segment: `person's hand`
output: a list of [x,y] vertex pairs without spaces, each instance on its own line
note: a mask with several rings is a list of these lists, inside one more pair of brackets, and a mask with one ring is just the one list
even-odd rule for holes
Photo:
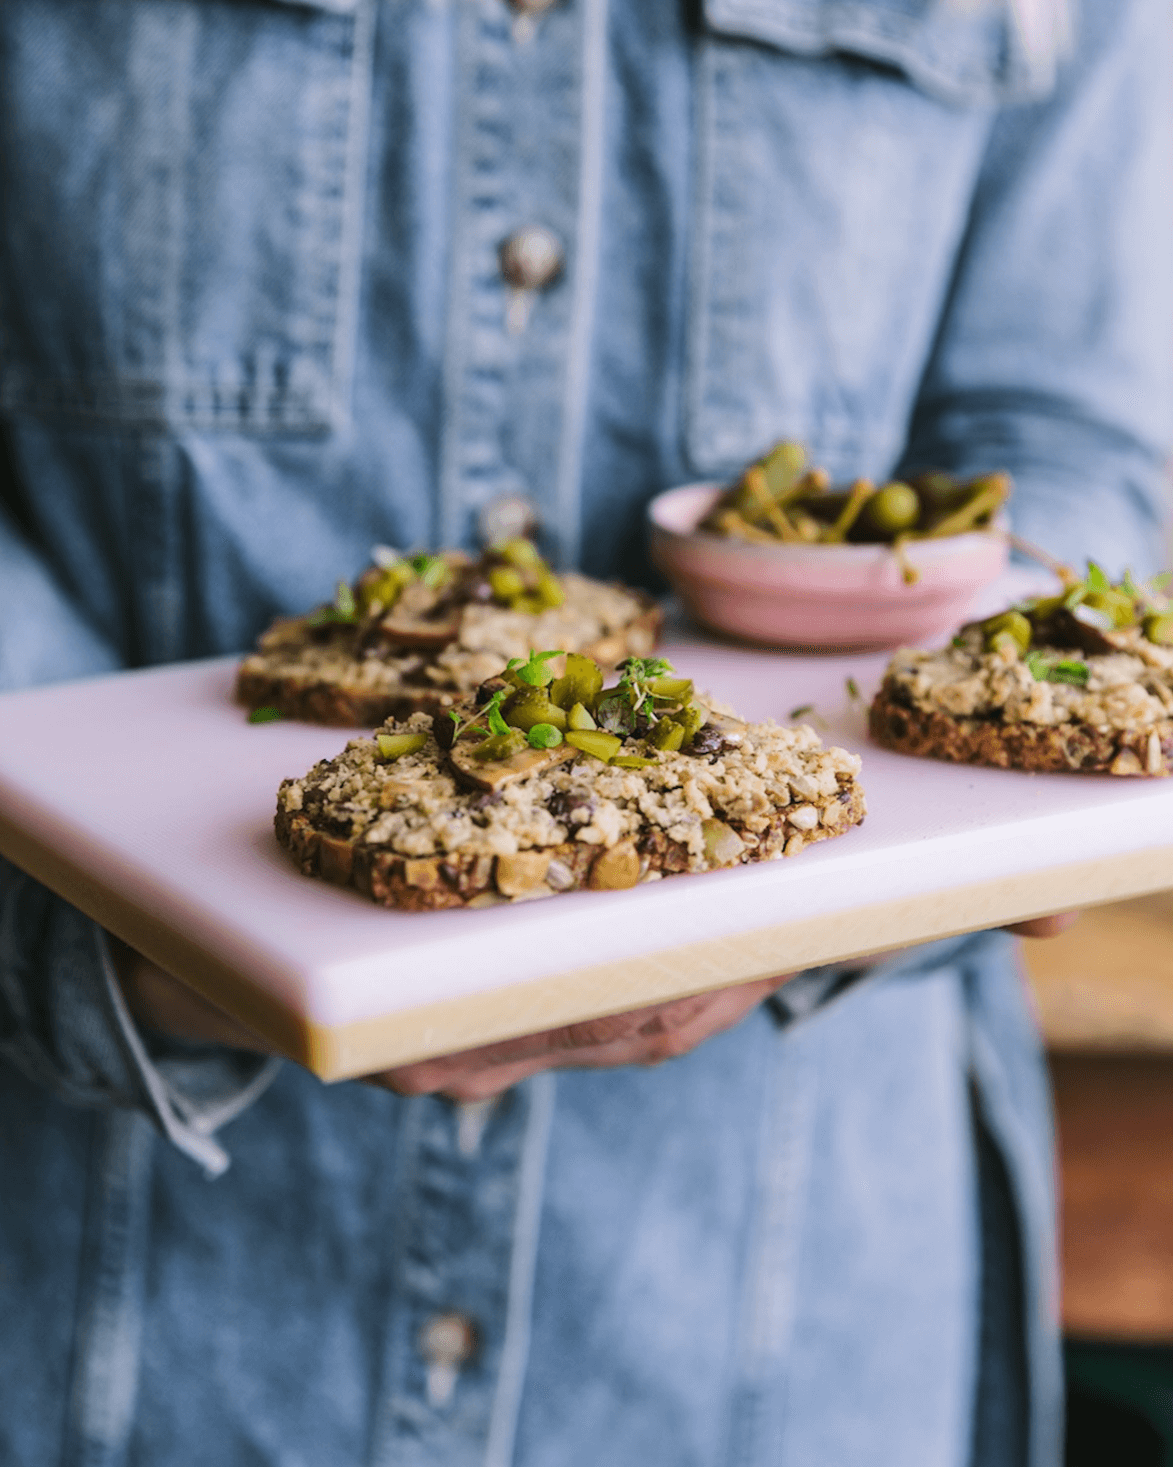
[[[597,1068],[627,1065],[653,1065],[688,1052],[710,1037],[734,1025],[787,980],[786,974],[615,1015],[580,1022],[364,1076],[368,1082],[409,1096],[437,1092],[459,1101],[483,1100],[500,1093],[538,1071],[557,1068]],[[125,945],[112,941],[116,971],[129,1009],[138,1022],[160,1033],[254,1051],[270,1052],[263,1040]]]
[[[539,1071],[563,1068],[605,1068],[629,1065],[654,1065],[682,1055],[738,1022],[793,975],[785,974],[618,1014],[580,1022],[391,1069],[363,1077],[369,1083],[406,1095],[440,1093],[461,1102],[489,1099]],[[269,1053],[263,1040],[125,945],[112,940],[116,970],[129,1008],[138,1022],[165,1034]],[[1009,925],[1006,930],[1020,936],[1040,938],[1056,936],[1072,926],[1080,914],[1067,912]],[[885,961],[894,955],[889,952],[860,960],[861,967]]]

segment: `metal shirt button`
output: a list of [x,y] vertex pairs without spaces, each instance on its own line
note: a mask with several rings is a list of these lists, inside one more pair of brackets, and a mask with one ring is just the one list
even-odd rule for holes
[[505,324],[512,335],[524,330],[529,317],[535,292],[551,285],[562,272],[564,261],[563,245],[557,235],[543,225],[530,225],[517,230],[506,238],[500,246],[499,259],[501,274],[511,289]]
[[456,1313],[446,1313],[433,1316],[422,1327],[419,1338],[419,1350],[426,1364],[426,1393],[430,1405],[437,1407],[445,1405],[452,1397],[460,1367],[475,1354],[478,1341],[475,1326],[467,1317]]
[[541,225],[530,225],[516,231],[505,239],[500,248],[500,262],[502,274],[508,283],[518,289],[541,289],[553,282],[561,271],[563,263],[563,248],[560,240],[551,230]]

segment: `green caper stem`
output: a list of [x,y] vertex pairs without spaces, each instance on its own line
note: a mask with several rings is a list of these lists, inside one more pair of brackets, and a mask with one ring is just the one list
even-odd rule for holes
[[825,544],[842,543],[857,520],[867,502],[876,491],[874,481],[862,478],[855,481],[852,486],[846,502],[834,524],[822,531],[821,542]]
[[994,473],[974,482],[975,491],[967,504],[942,518],[931,528],[923,532],[923,538],[942,538],[963,533],[973,529],[977,520],[996,511],[1008,498],[1010,490],[1010,476],[1000,473]]
[[767,520],[783,542],[798,542],[801,537],[784,510],[776,502],[771,493],[764,471],[755,464],[744,473],[743,482],[755,508],[758,518]]

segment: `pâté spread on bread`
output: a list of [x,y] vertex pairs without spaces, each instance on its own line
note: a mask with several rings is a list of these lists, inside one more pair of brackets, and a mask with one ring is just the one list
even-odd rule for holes
[[340,581],[334,602],[301,617],[278,620],[261,638],[257,649],[238,669],[235,698],[249,708],[295,719],[344,726],[375,726],[385,719],[445,710],[468,696],[508,660],[546,645],[583,653],[612,668],[626,656],[645,656],[654,648],[662,618],[658,606],[646,594],[572,573],[554,574],[528,539],[499,542],[475,561],[460,552],[405,557],[387,551],[351,585]]
[[555,652],[514,659],[501,675],[484,681],[473,698],[444,713],[388,721],[373,737],[351,740],[343,753],[280,787],[275,825],[279,839],[304,873],[354,887],[385,906],[418,911],[526,900],[582,888],[614,891],[679,873],[701,872],[794,855],[813,842],[843,833],[865,816],[859,756],[822,744],[812,728],[745,723],[700,694],[662,659],[626,658],[610,687],[597,663],[582,655]]
[[1069,574],[1062,594],[1026,600],[1000,615],[963,627],[950,646],[936,651],[901,650],[892,659],[870,711],[870,733],[878,743],[901,752],[940,759],[1036,771],[1082,771],[1128,776],[1163,776],[1173,768],[1173,609],[1155,584],[1140,585],[1130,576],[1115,584],[1093,563],[1083,580]]

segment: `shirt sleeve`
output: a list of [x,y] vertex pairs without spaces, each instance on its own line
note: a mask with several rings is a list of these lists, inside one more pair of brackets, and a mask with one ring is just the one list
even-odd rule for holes
[[951,291],[919,395],[905,468],[936,466],[968,474],[1005,466],[1017,481],[1011,514],[1018,533],[1078,568],[1089,554],[1116,575],[1126,566],[1143,575],[1162,561],[1167,458],[1173,427],[1173,258],[1170,217],[1173,131],[1169,8],[1165,0],[1122,0],[1118,4],[1080,6],[1075,48],[1047,102],[1006,109],[994,124]]
[[[6,861],[0,859],[0,1056],[67,1101],[84,1105],[134,1107],[145,1112],[165,1136],[213,1175],[225,1170],[229,1160],[212,1133],[251,1103],[271,1082],[279,1062],[214,1046],[188,1046],[150,1039],[139,1032],[125,1007],[102,928]],[[0,690],[112,671],[120,664],[114,649],[90,625],[25,537],[0,508]]]

